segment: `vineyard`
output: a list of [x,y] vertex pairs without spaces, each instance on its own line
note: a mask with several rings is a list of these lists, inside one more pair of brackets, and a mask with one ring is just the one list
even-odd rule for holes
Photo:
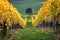
[[[26,14],[28,14],[28,15],[22,16],[22,14],[17,10],[17,8],[15,8],[12,3],[10,3],[8,0],[0,0],[0,40],[60,40],[60,0],[47,0],[44,2],[41,8],[39,9],[38,13],[35,16],[34,11],[31,8],[29,8],[26,10]],[[54,38],[57,37],[57,38]],[[28,33],[30,33],[28,34]],[[28,13],[29,13],[29,14]],[[57,35],[57,36],[56,35]],[[59,35],[59,36],[58,35]]]

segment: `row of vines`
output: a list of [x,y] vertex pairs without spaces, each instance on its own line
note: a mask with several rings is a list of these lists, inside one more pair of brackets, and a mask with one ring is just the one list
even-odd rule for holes
[[8,28],[12,27],[14,25],[18,24],[23,28],[25,28],[27,19],[25,18],[24,20],[21,16],[21,15],[16,8],[14,8],[12,4],[7,1],[9,0],[0,0],[0,28],[1,26],[1,29],[4,24],[4,22],[7,27]]
[[59,22],[60,18],[60,0],[46,0],[43,4],[42,8],[39,9],[41,10],[39,10],[37,15],[34,20],[33,16],[32,19],[32,24],[36,27],[40,22],[41,24],[44,19],[47,23],[49,20],[49,22],[53,21],[54,17],[58,22],[60,25],[60,20]]

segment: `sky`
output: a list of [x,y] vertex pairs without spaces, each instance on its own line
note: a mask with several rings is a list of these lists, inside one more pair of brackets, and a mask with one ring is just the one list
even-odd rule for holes
[[13,4],[13,6],[17,8],[17,9],[22,15],[25,14],[25,10],[28,8],[32,8],[35,14],[37,14],[39,10],[42,6],[43,4],[46,0],[9,0],[9,2]]

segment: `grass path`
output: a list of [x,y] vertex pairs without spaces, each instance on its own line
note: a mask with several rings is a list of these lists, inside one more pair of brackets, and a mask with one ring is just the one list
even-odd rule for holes
[[14,37],[13,35],[13,40],[53,40],[54,36],[54,34],[52,34],[48,33],[50,34],[41,32],[40,31],[37,27],[36,29],[34,28],[27,28],[25,29],[18,29],[15,33],[14,35],[13,33]]

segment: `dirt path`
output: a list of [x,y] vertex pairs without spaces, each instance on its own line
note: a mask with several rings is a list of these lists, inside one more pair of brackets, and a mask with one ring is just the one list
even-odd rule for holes
[[58,33],[54,36],[56,36],[55,39],[56,40],[60,40],[60,33]]

